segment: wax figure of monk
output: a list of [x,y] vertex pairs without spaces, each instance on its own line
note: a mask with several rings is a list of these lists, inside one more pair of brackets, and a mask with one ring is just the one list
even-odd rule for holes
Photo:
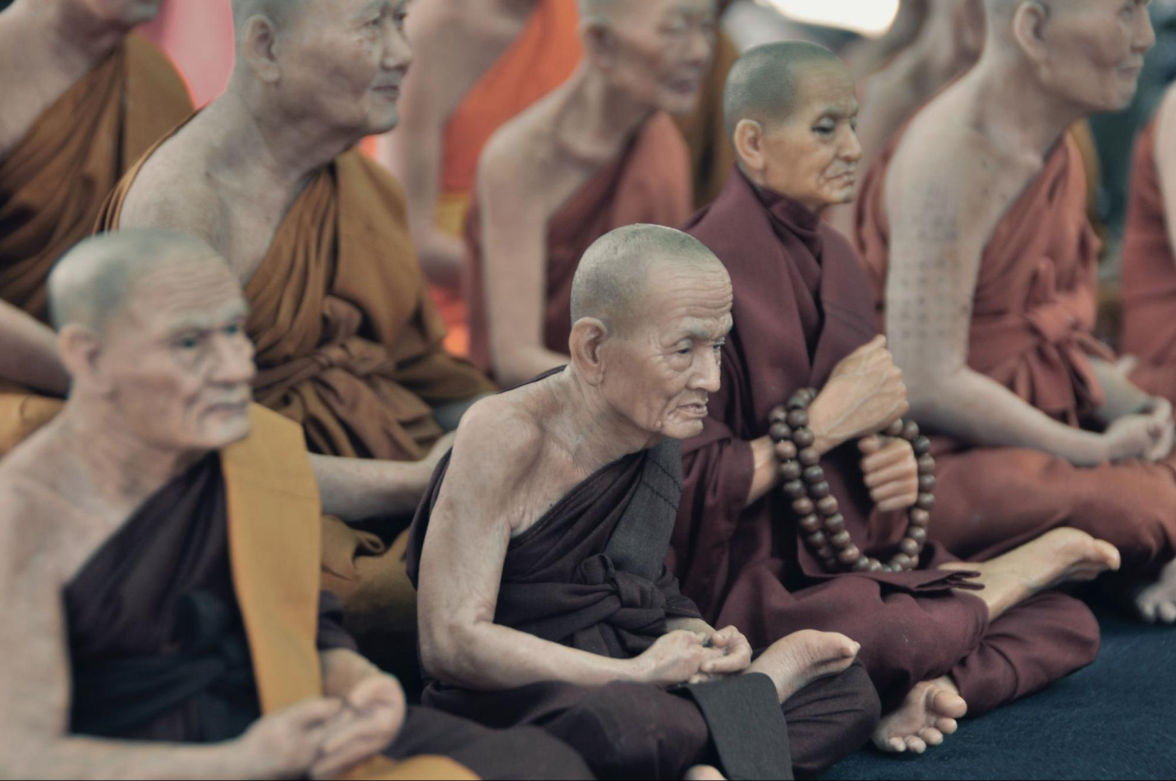
[[467,239],[471,253],[470,296],[471,358],[505,385],[516,385],[565,362],[570,325],[570,289],[577,262],[591,242],[611,229],[636,222],[676,226],[688,217],[692,206],[690,165],[685,145],[670,115],[692,111],[711,55],[715,26],[713,0],[644,0],[640,2],[580,0],[584,60],[567,82],[500,129],[486,146],[479,165],[476,201],[467,220]]
[[[685,489],[673,540],[674,564],[684,591],[717,625],[735,624],[758,646],[803,627],[842,632],[862,644],[861,659],[879,691],[884,715],[874,740],[882,750],[922,750],[943,740],[965,711],[975,715],[1031,692],[1093,660],[1098,646],[1097,622],[1082,602],[1045,590],[1065,580],[1090,578],[1119,564],[1115,548],[1075,529],[1059,529],[986,564],[961,564],[928,538],[928,492],[935,476],[919,473],[911,442],[881,434],[907,407],[902,379],[877,331],[869,284],[848,241],[820,219],[825,207],[851,198],[860,146],[852,130],[857,98],[848,69],[829,51],[811,43],[768,44],[746,52],[732,70],[726,90],[727,119],[739,163],[720,198],[692,220],[688,228],[727,265],[734,289],[734,328],[723,347],[722,388],[711,395],[704,432],[685,442]],[[806,387],[809,405],[779,420],[775,408]]]
[[1145,2],[988,0],[986,45],[979,64],[916,115],[892,152],[880,159],[863,188],[858,239],[877,294],[885,302],[885,325],[895,357],[909,384],[913,416],[943,436],[936,446],[940,498],[935,517],[938,539],[957,555],[984,559],[1059,526],[1074,526],[1115,544],[1134,583],[1123,587],[1146,619],[1176,620],[1176,481],[1171,404],[1133,385],[1111,351],[1092,337],[1097,297],[1096,266],[1099,244],[1085,215],[1086,185],[1076,146],[1064,131],[1091,112],[1121,109],[1134,95],[1139,67],[1154,38]]
[[341,593],[350,617],[369,616],[373,625],[414,627],[412,591],[398,564],[403,543],[384,549],[408,523],[439,455],[448,447],[447,435],[467,405],[493,387],[472,365],[448,355],[441,346],[443,330],[413,252],[400,187],[382,167],[350,148],[362,138],[397,124],[397,93],[411,56],[403,32],[404,0],[237,0],[234,4],[239,53],[228,91],[149,153],[130,171],[106,206],[102,228],[145,226],[180,229],[203,237],[229,260],[242,282],[251,309],[246,331],[257,346],[258,374],[253,384],[258,402],[302,424],[312,453],[380,460],[351,463],[354,478],[367,486],[358,494],[376,514],[393,518],[365,536],[330,520],[325,528],[327,585]]
[[68,379],[56,354],[53,334],[47,323],[44,283],[53,262],[76,241],[88,234],[104,198],[126,169],[148,146],[192,112],[186,88],[165,57],[143,39],[129,33],[138,24],[153,17],[160,3],[126,0],[20,0],[0,15],[0,81],[4,86],[4,110],[0,116],[0,455],[59,408],[56,402],[26,393],[28,389],[63,397]]
[[720,764],[731,777],[791,777],[791,764],[810,774],[864,744],[877,721],[878,697],[854,657],[859,646],[841,634],[804,631],[783,638],[752,661],[752,648],[736,626],[715,631],[681,593],[665,562],[681,489],[680,439],[701,431],[707,394],[719,388],[719,348],[731,324],[731,284],[723,265],[699,242],[669,227],[636,225],[611,231],[589,247],[573,279],[570,365],[476,405],[459,428],[455,447],[439,466],[428,497],[414,522],[409,574],[419,578],[422,662],[431,681],[424,701],[492,725],[537,724],[574,745],[601,777],[676,777],[695,764]]
[[350,770],[356,778],[548,777],[548,773],[587,777],[577,754],[538,730],[496,732],[441,712],[406,706],[399,684],[358,655],[338,622],[338,601],[319,592],[319,515],[337,502],[329,484],[319,493],[299,425],[250,402],[253,347],[243,332],[248,310],[233,269],[202,240],[164,231],[130,231],[86,240],[62,259],[49,278],[50,305],[72,386],[64,411],[0,463],[0,604],[21,629],[0,638],[0,767],[11,777],[223,777],[227,778],[336,777]]
[[1173,303],[1176,299],[1176,255],[1173,251],[1172,230],[1176,223],[1176,145],[1173,140],[1176,129],[1176,91],[1176,86],[1168,90],[1155,116],[1136,138],[1129,204],[1122,249],[1123,324],[1120,348],[1136,361],[1130,372],[1131,381],[1150,393],[1176,402],[1176,319],[1173,315]]
[[465,267],[465,246],[461,239],[479,157],[487,140],[499,127],[569,78],[581,57],[576,0],[528,0],[504,3],[499,0],[435,0],[414,5],[405,25],[414,47],[415,65],[405,79],[400,103],[403,119],[396,131],[381,138],[379,158],[404,185],[411,231],[423,269],[432,284],[432,292],[448,328],[446,345],[462,354],[468,351],[467,313],[460,279]]

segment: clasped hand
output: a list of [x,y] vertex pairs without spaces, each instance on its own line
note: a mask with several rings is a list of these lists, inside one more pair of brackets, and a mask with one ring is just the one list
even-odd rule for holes
[[688,630],[671,631],[662,636],[638,658],[646,665],[645,681],[665,687],[686,683],[697,683],[742,672],[751,664],[751,647],[745,636],[735,627],[729,626],[724,629],[707,634]]
[[878,510],[883,511],[904,510],[914,505],[918,497],[919,481],[917,462],[912,446],[907,440],[874,435],[859,440],[859,449],[864,455],[861,464],[865,484],[869,489],[871,498]]
[[834,369],[829,379],[810,407],[808,417],[810,427],[824,452],[850,440],[877,433],[908,411],[907,393],[901,374],[886,346],[885,336],[878,336],[843,359]]

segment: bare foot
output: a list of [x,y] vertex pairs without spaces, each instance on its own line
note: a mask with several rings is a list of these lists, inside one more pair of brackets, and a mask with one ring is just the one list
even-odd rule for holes
[[951,678],[945,677],[919,683],[909,692],[902,705],[889,714],[882,718],[873,736],[873,742],[877,748],[885,752],[898,753],[908,751],[918,754],[923,753],[928,746],[936,746],[942,743],[945,735],[955,733],[958,720],[967,712],[967,706]]
[[986,562],[957,562],[941,565],[941,569],[977,570],[981,573],[979,580],[986,588],[974,593],[988,605],[990,619],[994,619],[1014,605],[1035,594],[1068,582],[1088,581],[1109,570],[1117,570],[1121,564],[1118,550],[1108,542],[1096,539],[1085,532],[1071,527],[1061,527],[1052,530],[1004,554]]
[[1150,623],[1159,622],[1169,624],[1176,623],[1176,559],[1167,563],[1162,569],[1156,581],[1138,589],[1133,596],[1136,608],[1143,619]]
[[715,767],[708,765],[697,765],[688,769],[684,777],[688,781],[725,781],[726,777]]
[[825,632],[810,629],[794,632],[778,640],[762,653],[744,672],[762,672],[774,681],[781,703],[816,679],[841,672],[850,667],[861,645],[841,633]]

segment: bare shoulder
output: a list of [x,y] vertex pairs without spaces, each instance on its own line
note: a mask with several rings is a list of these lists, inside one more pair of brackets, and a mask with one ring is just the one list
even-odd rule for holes
[[495,485],[507,489],[523,481],[542,454],[545,437],[544,426],[533,404],[534,392],[533,386],[525,386],[477,401],[464,415],[457,431],[449,475],[456,473],[482,484]]
[[[71,568],[68,542],[65,538],[72,509],[43,481],[44,467],[38,469],[17,455],[5,459],[0,465],[0,583],[12,584],[9,578],[24,582],[31,581],[49,587],[57,587],[64,583]],[[0,594],[11,594],[11,588],[0,586]]]
[[120,217],[120,228],[165,228],[194,234],[212,242],[215,237],[218,217],[221,212],[221,201],[216,191],[206,179],[192,151],[185,148],[179,134],[159,148],[141,167],[127,194]]
[[550,131],[551,113],[546,105],[549,95],[501,126],[489,139],[479,158],[478,181],[497,194],[504,192],[525,195],[534,192],[543,192],[545,174],[549,172],[549,162],[555,155]]

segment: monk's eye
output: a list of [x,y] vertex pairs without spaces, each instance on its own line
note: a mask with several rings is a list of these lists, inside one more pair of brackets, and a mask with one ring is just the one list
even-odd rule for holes
[[224,330],[224,334],[231,336],[236,336],[242,333],[243,329],[240,323],[235,323],[227,326]]
[[200,346],[200,341],[198,337],[193,335],[180,336],[175,340],[174,344],[178,349],[187,351],[195,349]]
[[823,122],[813,127],[813,132],[820,136],[825,136],[823,137],[831,136],[835,131],[835,126],[829,122]]

